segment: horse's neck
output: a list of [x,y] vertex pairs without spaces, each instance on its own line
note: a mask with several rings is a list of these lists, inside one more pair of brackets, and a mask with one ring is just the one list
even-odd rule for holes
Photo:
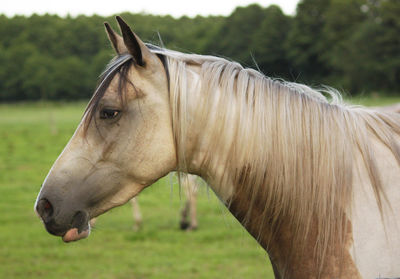
[[[268,253],[274,268],[275,278],[297,278],[299,279],[318,278],[315,276],[321,272],[321,278],[331,279],[332,278],[361,278],[354,263],[349,251],[352,244],[352,237],[351,233],[347,233],[345,243],[346,247],[343,251],[340,247],[336,247],[326,255],[323,268],[319,270],[318,260],[314,256],[314,249],[317,237],[317,230],[313,226],[304,244],[304,250],[294,246],[293,239],[295,239],[295,235],[289,223],[282,219],[278,230],[269,226],[268,220],[265,220],[263,212],[265,207],[261,201],[255,202],[248,216],[249,212],[251,196],[236,185],[230,184],[227,180],[233,181],[229,174],[224,173],[224,166],[218,166],[202,169],[193,169],[191,170],[205,178],[213,190],[225,204],[234,216],[259,243]],[[342,263],[342,267],[340,270],[337,263]],[[260,224],[264,223],[260,232]],[[218,184],[221,180],[226,180],[222,183]],[[219,185],[233,185],[230,187]],[[201,155],[197,156],[200,160]]]
[[[186,72],[186,78],[187,88],[186,97],[182,98],[174,95],[171,99],[185,99],[185,109],[184,118],[188,121],[184,123],[185,127],[177,128],[185,131],[184,142],[184,152],[179,154],[184,154],[185,168],[184,170],[202,177],[211,185],[224,185],[226,186],[212,188],[223,202],[228,201],[234,190],[226,185],[231,185],[229,176],[224,176],[225,170],[226,172],[224,163],[226,160],[230,144],[227,142],[225,146],[221,146],[214,151],[211,159],[209,155],[209,146],[213,144],[213,139],[211,135],[216,135],[216,131],[211,123],[218,120],[215,115],[208,115],[205,119],[204,112],[198,109],[205,103],[212,105],[212,101],[209,103],[204,100],[200,90],[202,87],[202,81],[200,76],[201,66],[188,66]],[[172,94],[182,94],[179,90],[172,90]]]
[[[316,230],[310,232],[305,245],[309,249],[294,251],[293,242],[295,235],[288,222],[282,220],[279,229],[271,228],[263,216],[265,207],[262,201],[255,202],[249,215],[251,193],[241,191],[243,187],[235,185],[233,176],[224,164],[229,156],[229,142],[215,149],[211,157],[209,155],[209,146],[213,144],[213,139],[208,135],[216,133],[212,129],[212,125],[196,125],[198,115],[196,111],[196,106],[199,102],[194,100],[201,97],[198,91],[200,79],[198,73],[198,68],[189,72],[188,77],[188,84],[192,84],[191,91],[187,95],[194,99],[187,99],[188,109],[186,117],[191,120],[193,124],[186,127],[185,157],[186,155],[187,171],[202,176],[221,200],[225,203],[231,212],[243,225],[246,229],[260,244],[269,254],[274,266],[274,270],[277,278],[281,278],[285,274],[285,278],[308,278],[315,278],[319,271],[318,261],[314,258],[314,250],[317,234]],[[338,278],[340,274],[336,263],[343,261],[342,278],[360,278],[347,249],[343,255],[339,251],[343,251],[338,247],[326,256],[324,265],[321,272],[321,278]],[[351,245],[351,234],[347,234],[346,245]],[[230,133],[228,127],[224,133]],[[264,224],[260,232],[260,224]],[[210,121],[218,121],[217,118]],[[198,120],[203,124],[203,120]]]

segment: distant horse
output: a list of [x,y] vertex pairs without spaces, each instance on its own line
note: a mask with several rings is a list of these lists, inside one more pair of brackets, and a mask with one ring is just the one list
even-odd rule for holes
[[204,179],[233,214],[268,253],[277,278],[375,278],[400,276],[400,115],[380,112],[364,108],[345,105],[333,90],[324,90],[332,97],[331,102],[322,94],[306,86],[271,79],[254,70],[244,68],[239,64],[216,57],[182,53],[144,44],[121,18],[117,17],[123,37],[118,35],[106,24],[107,34],[118,55],[108,65],[75,133],[53,166],[44,182],[35,206],[49,233],[62,237],[65,242],[82,239],[90,234],[89,220],[119,205],[124,204],[154,182],[174,170],[199,175]]
[[197,195],[200,184],[197,181],[197,176],[188,174],[182,181],[181,184],[185,192],[186,200],[184,207],[181,211],[180,229],[188,231],[196,230],[198,226],[197,215]]
[[[198,226],[197,215],[197,194],[199,185],[196,180],[197,177],[194,175],[188,175],[182,182],[182,186],[186,199],[184,207],[181,211],[180,229],[188,231],[196,230]],[[137,231],[141,228],[143,220],[142,215],[139,204],[138,198],[134,196],[130,201],[132,207],[133,225],[133,230]],[[96,222],[96,218],[92,218],[90,221],[90,225],[93,227]]]

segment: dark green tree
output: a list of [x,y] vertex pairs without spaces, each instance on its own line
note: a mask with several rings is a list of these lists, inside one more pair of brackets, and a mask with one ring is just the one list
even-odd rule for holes
[[286,47],[288,56],[293,66],[293,74],[297,80],[309,83],[321,83],[328,74],[329,76],[329,68],[327,65],[323,56],[325,44],[322,41],[324,27],[326,22],[326,14],[330,6],[331,0],[301,0],[297,6],[296,15],[293,20],[293,23],[289,32]]
[[291,18],[283,14],[282,10],[277,6],[271,6],[264,10],[264,17],[259,29],[255,31],[252,40],[254,44],[254,58],[261,70],[267,75],[275,77],[281,77],[290,78],[291,65],[287,55],[285,45],[291,25]]
[[55,90],[57,93],[55,97],[59,100],[78,99],[89,98],[95,85],[96,80],[91,80],[88,78],[88,74],[90,67],[82,60],[75,56],[70,56],[65,58],[57,60],[55,64],[54,80],[55,84]]
[[254,66],[251,56],[254,51],[254,47],[257,43],[254,39],[254,35],[260,27],[265,17],[265,12],[263,8],[256,4],[250,5],[251,6],[237,8],[225,21],[221,26],[219,31],[212,40],[207,48],[213,54],[228,57],[249,66]]
[[24,93],[27,99],[36,100],[54,99],[57,92],[55,90],[57,81],[54,79],[55,65],[54,60],[51,56],[36,53],[28,57],[27,58],[21,71],[22,80],[21,89]]

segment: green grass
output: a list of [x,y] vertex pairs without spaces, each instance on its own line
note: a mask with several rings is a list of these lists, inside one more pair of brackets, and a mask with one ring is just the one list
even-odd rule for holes
[[[273,272],[265,252],[258,245],[218,201],[216,197],[204,189],[200,191],[198,205],[199,229],[194,232],[183,232],[178,229],[179,211],[182,206],[177,185],[171,189],[168,179],[163,179],[147,189],[141,194],[139,199],[144,219],[143,229],[138,232],[132,232],[131,206],[127,205],[115,209],[99,218],[95,229],[89,238],[75,243],[65,244],[58,238],[49,235],[33,211],[33,205],[41,184],[51,166],[73,133],[85,107],[85,103],[68,103],[62,104],[36,103],[34,104],[4,104],[0,106],[0,278],[175,278],[273,278]],[[400,102],[400,98],[386,98],[380,99],[365,98],[350,101],[372,106],[386,105],[396,102]]]
[[171,190],[168,178],[161,180],[143,192],[139,199],[143,215],[143,228],[138,232],[132,232],[132,220],[130,204],[115,209],[99,218],[95,229],[89,238],[75,243],[65,244],[60,239],[48,234],[33,211],[34,202],[43,180],[51,166],[73,133],[86,104],[80,103],[52,104],[48,103],[30,104],[0,105],[0,278],[174,278],[273,278],[272,269],[265,253],[232,216],[223,207],[212,193],[207,194],[205,189],[200,191],[198,205],[199,229],[194,232],[183,232],[178,229],[179,213],[182,204],[176,184]]

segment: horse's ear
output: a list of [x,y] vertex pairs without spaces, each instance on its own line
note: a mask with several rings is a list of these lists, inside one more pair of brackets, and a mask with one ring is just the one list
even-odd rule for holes
[[150,51],[146,46],[139,38],[139,37],[134,34],[130,28],[121,17],[117,16],[116,18],[119,24],[123,38],[124,43],[128,51],[133,57],[137,64],[141,66],[144,66],[147,58],[151,56],[151,52]]
[[124,43],[124,41],[122,37],[114,31],[108,23],[109,22],[105,22],[104,24],[106,29],[106,32],[111,43],[115,51],[119,54],[126,52],[127,52],[127,49]]

